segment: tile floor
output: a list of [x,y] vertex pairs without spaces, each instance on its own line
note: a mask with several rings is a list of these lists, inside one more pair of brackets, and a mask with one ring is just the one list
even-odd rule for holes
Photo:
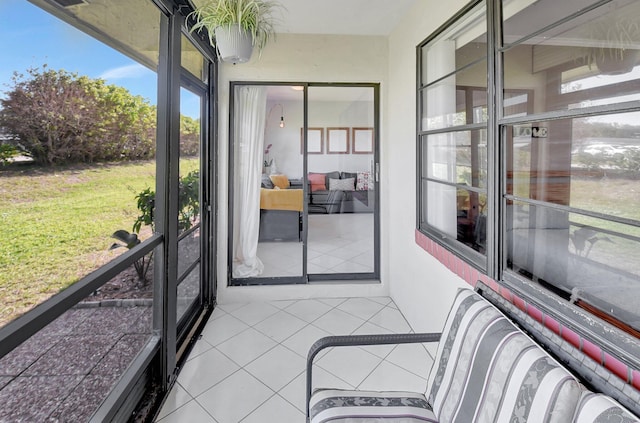
[[[308,264],[307,271],[311,274],[342,273],[369,273],[374,271],[374,238],[373,223],[374,215],[370,213],[354,213],[348,214],[309,215],[308,252],[307,251]],[[261,277],[298,276],[302,275],[302,243],[296,242],[259,242],[257,256],[263,261],[265,268]]]
[[[374,298],[318,299],[218,305],[183,368],[157,419],[157,423],[188,422],[219,423],[303,423],[305,419],[306,356],[310,346],[319,338],[330,335],[384,333],[408,333],[413,331],[390,297]],[[358,388],[372,390],[397,390],[424,391],[435,345],[409,345],[364,347],[342,347],[320,353],[314,367],[314,387]]]

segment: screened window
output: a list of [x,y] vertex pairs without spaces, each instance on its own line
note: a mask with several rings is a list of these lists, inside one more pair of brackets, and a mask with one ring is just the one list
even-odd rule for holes
[[[420,188],[418,228],[478,266],[478,253],[486,254],[485,262],[494,279],[530,281],[631,332],[640,330],[640,308],[634,300],[640,291],[640,107],[640,3],[628,0],[618,0],[604,3],[588,0],[560,3],[550,0],[491,0],[502,17],[501,28],[488,27],[502,43],[486,48],[485,1],[469,8],[419,47],[418,136]],[[488,74],[486,58],[498,53],[494,74]],[[494,103],[489,96],[491,86],[499,88]],[[494,110],[497,122],[488,121]],[[488,209],[494,203],[498,210]]]
[[420,174],[421,210],[419,227],[472,256],[480,267],[485,267],[487,199],[487,72],[486,13],[484,4],[480,4],[459,18],[455,23],[431,40],[420,49],[421,79],[419,90],[419,117],[420,121],[419,148],[421,160]]
[[[640,3],[629,1],[614,1],[605,6],[589,9],[593,1],[573,2],[580,5],[566,9],[566,16],[540,14],[545,7],[556,7],[558,3],[547,0],[529,4],[505,14],[504,89],[529,90],[528,102],[533,104],[526,113],[513,109],[504,95],[503,143],[506,161],[505,202],[506,230],[504,234],[506,277],[511,272],[543,284],[560,295],[609,319],[618,320],[636,329],[640,329],[640,308],[634,300],[640,291],[640,206],[640,113],[636,112],[640,98],[640,72],[638,50],[640,46]],[[506,10],[511,2],[503,1]]]

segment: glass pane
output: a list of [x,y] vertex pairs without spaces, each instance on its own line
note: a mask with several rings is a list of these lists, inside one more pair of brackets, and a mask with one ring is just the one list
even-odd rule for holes
[[[505,46],[515,42],[523,37],[533,33],[554,23],[560,18],[568,16],[596,3],[596,0],[575,0],[569,1],[543,0],[502,0],[503,14],[503,34]],[[634,0],[626,0],[626,4]],[[621,3],[615,1],[612,3]]]
[[421,94],[422,110],[422,117],[421,122],[422,130],[431,130],[461,125],[487,122],[487,99],[486,95],[487,75],[487,66],[486,59],[422,90]]
[[183,232],[200,223],[200,157],[201,135],[201,97],[183,88],[181,92],[180,141],[180,162],[179,201],[178,226],[179,232]]
[[[535,126],[511,126],[507,128],[509,147],[507,193],[524,198],[530,198],[640,221],[640,140],[636,137],[640,130],[640,112],[576,119],[566,119],[540,123]],[[534,137],[534,130],[538,130],[538,137]]]
[[423,184],[423,195],[426,200],[422,208],[424,213],[423,222],[439,230],[449,237],[458,241],[479,252],[484,253],[486,246],[486,209],[487,201],[486,192],[479,193],[429,181]]
[[638,328],[640,312],[636,298],[640,292],[638,281],[640,274],[640,251],[637,247],[640,240],[640,228],[525,204],[518,202],[510,202],[507,209],[507,247],[509,268],[532,279],[551,284],[568,295],[581,299],[602,310]]
[[135,274],[135,269],[131,268],[123,272],[104,285],[101,289],[72,308],[24,342],[0,360],[0,396],[2,403],[0,410],[0,421],[63,421],[74,422],[89,421],[91,416],[99,407],[128,366],[149,341],[152,331],[152,283],[138,284]]
[[199,298],[200,292],[200,281],[201,277],[200,272],[200,265],[198,265],[182,280],[178,286],[177,295],[177,312],[178,322],[179,322],[193,302]]
[[200,260],[200,250],[201,246],[200,227],[190,232],[179,240],[178,245],[178,278],[182,277],[184,272],[194,263]]
[[[512,97],[511,91],[529,92],[526,99],[521,99],[519,109],[505,102],[504,116],[516,116],[525,113],[563,110],[640,100],[640,85],[637,81],[640,77],[640,21],[640,3],[627,0],[611,2],[560,25],[507,50],[504,54],[505,97]],[[539,22],[566,15],[556,13],[556,9],[563,6],[549,0],[537,2],[533,5],[518,12],[507,20],[507,28],[512,28],[512,37],[518,38],[527,30],[534,30],[539,27]],[[553,3],[554,14],[541,14],[547,4]],[[585,5],[592,2],[577,2]]]
[[[55,10],[67,17],[71,13],[114,36],[114,40],[97,41],[27,2],[12,2],[10,19],[4,19],[0,29],[1,39],[13,41],[3,44],[0,82],[3,135],[1,143],[13,145],[17,152],[0,171],[0,239],[0,290],[3,305],[0,309],[0,327],[4,324],[127,251],[127,237],[145,239],[151,235],[153,228],[152,210],[155,187],[156,117],[155,109],[160,13],[150,1],[136,0],[127,4],[127,8],[105,8],[101,2]],[[65,95],[44,95],[52,87]],[[12,81],[9,76],[13,71],[23,75]],[[51,122],[52,112],[59,118]],[[130,48],[123,54],[123,44]],[[120,51],[108,46],[116,44]]]
[[458,188],[456,193],[457,217],[457,240],[477,251],[484,253],[486,246],[486,235],[487,217],[486,213],[487,199],[486,193],[480,193]]
[[[483,2],[474,9],[461,18],[454,24],[422,48],[421,54],[422,60],[422,66],[421,85],[424,86],[479,60],[486,59],[487,52],[486,37],[486,10]],[[484,78],[486,81],[486,64],[485,66]],[[481,85],[487,84],[484,81]]]
[[482,188],[486,187],[487,167],[486,130],[465,131],[430,135],[426,137],[426,144],[423,148],[423,164],[425,168],[427,177],[464,185]]
[[309,87],[309,128],[324,128],[325,142],[324,154],[319,154],[310,140],[308,147],[308,178],[310,188],[308,194],[308,274],[349,273],[374,273],[374,214],[375,210],[374,151],[376,144],[374,126],[374,89],[370,87]]
[[[202,97],[184,88],[180,90],[180,140],[178,229],[179,233],[178,250],[177,277],[181,281],[177,288],[177,316],[178,322],[189,306],[188,300],[198,300],[201,287],[199,265],[184,279],[184,273],[201,258],[201,176],[200,172],[201,160],[201,135]],[[182,55],[182,60],[189,56]]]
[[201,81],[206,82],[208,76],[206,66],[205,67],[206,62],[204,57],[188,38],[182,35],[181,40],[181,65],[188,71]]
[[302,240],[302,216],[304,208],[303,159],[301,152],[300,129],[303,125],[303,91],[291,86],[237,86],[234,93],[235,99],[234,119],[233,162],[233,273],[233,278],[272,278],[302,276],[303,245]]

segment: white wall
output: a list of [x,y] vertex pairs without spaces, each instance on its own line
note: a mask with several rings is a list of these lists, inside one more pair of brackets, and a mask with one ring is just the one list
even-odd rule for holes
[[455,0],[447,2],[431,0],[419,0],[389,37],[389,74],[387,94],[388,105],[384,107],[386,124],[383,138],[387,141],[384,145],[382,166],[385,183],[381,189],[387,194],[382,217],[383,222],[393,222],[383,233],[383,277],[389,284],[392,297],[415,331],[439,331],[442,327],[457,288],[470,286],[415,244],[416,210],[416,133],[416,46],[466,4],[466,0]]
[[[446,2],[431,0],[419,0],[390,37],[282,35],[264,51],[261,59],[240,65],[221,64],[220,69],[219,92],[220,119],[219,148],[220,206],[218,233],[218,302],[249,301],[255,299],[299,298],[316,296],[391,295],[416,331],[440,331],[457,288],[470,286],[418,246],[415,241],[416,203],[415,135],[416,117],[416,45],[465,5],[466,0]],[[227,208],[227,168],[229,80],[287,81],[291,82],[381,82],[381,234],[382,284],[335,285],[331,284],[289,287],[227,287]]]
[[227,287],[227,245],[228,233],[227,208],[229,97],[229,81],[302,82],[357,82],[380,83],[382,87],[381,96],[384,100],[384,88],[387,84],[388,47],[386,37],[305,35],[280,34],[263,52],[261,58],[255,57],[248,63],[239,65],[221,64],[218,84],[219,92],[219,143],[218,176],[219,180],[218,223],[218,302],[223,303],[258,300],[319,297],[382,296],[389,295],[387,282],[366,284],[317,284],[301,286],[237,287]]
[[[343,171],[349,172],[370,171],[373,155],[363,154],[326,154],[327,142],[326,128],[335,127],[344,127],[349,128],[350,134],[353,127],[373,127],[373,102],[363,101],[310,101],[309,108],[309,127],[322,128],[324,133],[324,148],[325,154],[309,154],[308,166],[309,172],[320,172]],[[279,106],[275,106],[274,111],[270,114],[265,134],[265,146],[272,144],[269,157],[274,159],[278,173],[282,173],[291,178],[303,178],[303,158],[301,152],[301,129],[303,125],[303,101],[268,101],[267,110],[278,103],[284,106],[285,128],[279,128],[280,112]]]

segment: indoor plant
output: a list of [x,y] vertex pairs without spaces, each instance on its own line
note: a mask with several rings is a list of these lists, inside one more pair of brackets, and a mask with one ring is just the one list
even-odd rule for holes
[[274,24],[275,20],[274,12],[282,6],[274,0],[208,0],[190,14],[196,21],[190,31],[207,29],[211,44],[216,46],[221,60],[231,62],[235,64],[246,62],[250,59],[254,45],[261,52],[268,41],[275,36]]

